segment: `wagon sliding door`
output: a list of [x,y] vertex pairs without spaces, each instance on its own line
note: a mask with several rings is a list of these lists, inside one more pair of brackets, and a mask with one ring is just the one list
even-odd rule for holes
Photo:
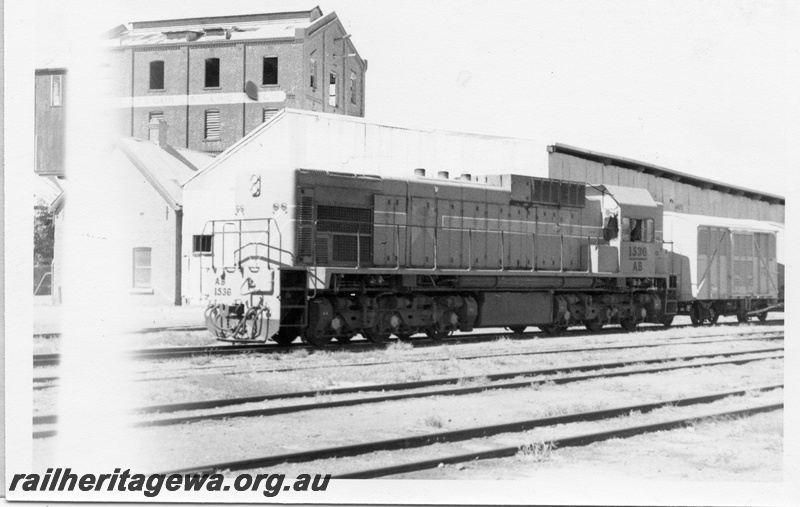
[[730,231],[724,228],[704,226],[700,226],[698,230],[697,273],[697,299],[728,299],[731,295],[731,236]]
[[776,238],[774,234],[768,233],[754,233],[754,276],[755,294],[762,296],[778,297],[778,287],[776,249]]

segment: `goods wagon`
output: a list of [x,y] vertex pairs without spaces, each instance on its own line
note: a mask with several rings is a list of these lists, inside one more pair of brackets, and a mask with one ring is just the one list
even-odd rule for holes
[[619,324],[630,331],[643,321],[668,325],[681,308],[679,298],[690,263],[663,241],[663,207],[644,189],[594,185],[518,175],[402,179],[298,169],[287,177],[268,181],[265,173],[237,180],[237,209],[259,218],[211,221],[197,238],[210,255],[201,258],[202,290],[210,303],[205,315],[208,327],[223,341],[263,341],[270,337],[283,345],[299,338],[319,346],[334,339],[344,343],[357,334],[381,343],[393,335],[404,339],[419,332],[437,340],[456,330],[467,331],[481,327],[506,327],[518,333],[533,325],[555,334],[574,324],[597,330],[608,324]]
[[746,322],[750,316],[757,315],[761,320],[765,320],[770,309],[777,307],[783,297],[783,278],[779,263],[779,234],[782,228],[766,222],[664,212],[665,239],[672,242],[675,252],[687,268],[687,273],[679,287],[679,311],[690,316],[693,323],[716,322],[720,315],[736,315],[740,322]]

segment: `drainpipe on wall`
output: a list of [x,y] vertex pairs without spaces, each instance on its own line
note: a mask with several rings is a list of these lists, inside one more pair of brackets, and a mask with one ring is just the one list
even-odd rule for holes
[[174,306],[182,306],[182,237],[182,223],[183,213],[182,209],[175,209],[175,283]]

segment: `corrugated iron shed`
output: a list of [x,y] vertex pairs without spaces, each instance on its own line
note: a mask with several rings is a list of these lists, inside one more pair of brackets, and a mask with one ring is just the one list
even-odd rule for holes
[[785,205],[785,197],[757,191],[684,173],[671,169],[631,159],[584,149],[557,143],[548,147],[548,153],[561,153],[586,159],[606,165],[612,165],[623,168],[634,170],[641,173],[668,179],[676,183],[681,183],[702,189],[711,189],[726,193],[743,196],[750,199],[761,200],[774,204]]

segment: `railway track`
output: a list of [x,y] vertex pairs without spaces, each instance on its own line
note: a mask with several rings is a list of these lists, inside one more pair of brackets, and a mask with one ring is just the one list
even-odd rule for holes
[[[582,412],[489,425],[348,445],[281,454],[254,457],[240,460],[206,464],[162,472],[172,474],[212,473],[224,470],[230,471],[251,470],[289,463],[305,463],[327,459],[357,456],[382,451],[418,448],[436,443],[449,443],[488,437],[504,433],[518,433],[538,428],[578,422],[597,421],[619,417],[633,412],[646,413],[665,407],[683,407],[714,402],[733,396],[739,396],[755,391],[769,391],[783,388],[783,384],[774,384],[729,391],[703,394],[695,396]],[[675,427],[688,421],[697,420],[697,415],[663,423],[630,427],[617,431],[616,435],[625,436]],[[378,469],[339,475],[338,478],[373,477],[410,470],[393,467],[389,469]],[[707,417],[729,414],[749,414],[782,409],[782,402],[752,407],[741,410],[712,414]],[[595,441],[602,439],[613,438],[614,432],[605,432],[577,436],[570,440],[563,441],[562,445],[577,445],[581,442]],[[508,455],[510,447],[492,452],[480,452],[469,456],[498,457]],[[426,462],[426,466],[435,461],[437,465],[446,457]],[[448,458],[452,460],[464,460],[464,456]],[[418,462],[415,467],[422,470],[423,465]],[[514,446],[514,454],[519,449]]]
[[[451,385],[462,385],[486,380],[494,383],[421,392],[350,399],[259,409],[140,421],[134,425],[140,427],[163,426],[238,417],[261,417],[305,411],[436,396],[450,396],[471,394],[489,390],[522,388],[544,383],[565,384],[583,381],[671,371],[731,364],[739,365],[751,362],[783,358],[782,354],[698,363],[662,366],[657,368],[638,369],[589,375],[562,377],[501,383],[496,382],[513,379],[548,376],[568,372],[583,372],[623,368],[632,364],[643,365],[680,361],[782,352],[782,347],[731,352],[725,351],[708,354],[603,363],[568,365],[552,368],[464,377],[453,377],[423,381],[373,385],[325,390],[326,395],[343,395],[367,392],[381,392],[419,389]],[[230,399],[223,399],[166,405],[158,405],[134,409],[131,413],[172,413],[181,411],[206,410],[258,402],[304,398],[312,398],[318,395],[318,391],[299,392]],[[33,425],[55,424],[58,420],[54,415],[33,417]],[[55,430],[34,431],[34,438],[44,438],[55,435]]]
[[[572,436],[553,439],[548,442],[553,449],[581,446],[616,438],[627,438],[643,434],[680,428],[692,423],[730,417],[742,417],[784,409],[782,401],[781,403],[759,405],[743,409],[709,413],[699,416],[692,416],[651,424],[633,425],[618,429],[606,431],[577,434]],[[433,459],[421,460],[388,467],[377,467],[332,476],[336,479],[369,479],[425,470],[436,468],[445,464],[453,464],[470,462],[478,460],[505,458],[515,456],[520,450],[520,446],[507,446],[479,452],[443,456]]]
[[[441,357],[411,358],[405,358],[392,361],[370,361],[346,364],[347,367],[361,367],[403,363],[435,362],[440,361],[485,359],[516,356],[539,355],[547,355],[565,353],[598,352],[603,351],[661,347],[675,345],[693,345],[750,341],[767,341],[784,339],[783,331],[768,332],[758,331],[759,336],[728,339],[707,339],[675,343],[669,343],[676,338],[669,338],[667,342],[640,344],[630,344],[595,347],[563,348],[548,350],[522,351],[509,351],[489,354]],[[330,368],[331,364],[308,364],[304,362],[301,366],[275,368],[253,369],[238,371],[224,371],[222,375],[230,375],[268,373],[282,373],[295,371]],[[56,387],[57,376],[33,378],[34,390],[40,390]],[[166,377],[152,377],[137,379],[136,382],[178,380],[187,377],[183,376],[170,376]],[[204,367],[205,372],[210,368],[217,369],[235,368],[237,365],[218,365],[220,366]],[[179,370],[197,373],[197,367]],[[726,335],[709,335],[701,338],[713,338]]]
[[[211,355],[216,356],[249,353],[290,353],[298,349],[319,350],[319,348],[298,342],[284,348],[273,343],[257,345],[235,345],[213,346],[157,348],[150,349],[132,350],[126,353],[131,359],[154,360],[178,359],[202,355]],[[446,343],[478,343],[495,340],[501,338],[523,339],[533,336],[542,336],[543,332],[528,332],[522,333],[502,332],[500,333],[478,333],[452,336]],[[323,348],[329,351],[345,350],[355,352],[370,351],[385,348],[388,344],[378,344],[366,341],[358,341],[344,345],[330,345]],[[53,366],[60,364],[60,353],[38,354],[33,356],[33,367]],[[414,347],[438,346],[441,342],[424,338],[414,339]],[[589,334],[593,336],[620,333],[621,328],[608,328]],[[586,330],[572,330],[559,337],[579,336],[588,335]],[[664,330],[661,326],[640,328],[641,332]],[[759,326],[778,325],[782,324],[783,320],[768,322]],[[672,327],[676,328],[687,327],[692,329],[693,325]]]

